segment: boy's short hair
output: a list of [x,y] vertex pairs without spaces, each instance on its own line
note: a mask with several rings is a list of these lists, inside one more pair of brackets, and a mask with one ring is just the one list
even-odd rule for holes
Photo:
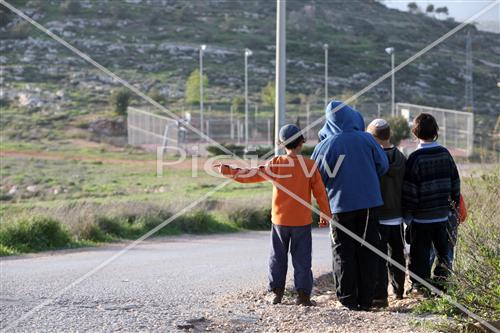
[[299,145],[305,143],[306,140],[305,139],[303,135],[301,135],[294,140],[286,144],[285,147],[286,148],[290,150],[297,148]]
[[426,140],[431,140],[435,141],[439,138],[438,134],[439,128],[437,123],[435,119],[431,114],[426,113],[422,113],[416,117],[413,122],[413,125],[411,130],[414,135],[419,139]]
[[369,124],[367,128],[367,132],[371,134],[376,138],[383,141],[389,140],[391,136],[391,131],[389,123],[386,120],[382,119],[375,119]]
[[[297,148],[301,144],[305,142],[305,139],[301,132],[301,129],[297,125],[293,124],[289,124],[282,126],[279,132],[279,144],[284,144],[285,148],[291,150]],[[289,142],[288,141],[296,136],[296,138]]]

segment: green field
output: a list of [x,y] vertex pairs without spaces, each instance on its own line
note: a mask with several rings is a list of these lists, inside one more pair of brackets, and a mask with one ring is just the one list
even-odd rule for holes
[[[0,226],[0,241],[5,254],[36,251],[71,246],[80,243],[98,242],[138,237],[195,200],[207,194],[225,180],[211,176],[199,169],[193,178],[189,160],[179,167],[165,167],[162,177],[157,175],[155,156],[146,152],[132,153],[126,149],[121,149],[102,146],[101,150],[59,146],[55,147],[40,145],[16,145],[13,141],[2,145],[1,150],[4,154],[2,158],[0,193],[2,204],[0,210],[2,222]],[[270,222],[267,217],[263,223],[261,217],[269,215],[271,192],[270,184],[255,184],[244,186],[231,182],[216,192],[159,234],[200,233],[235,231],[247,228],[263,228]],[[53,245],[51,241],[32,247],[10,241],[6,235],[15,231],[11,230],[29,224],[28,229],[43,219],[55,220],[71,236],[66,244]],[[96,234],[97,229],[103,231]]]

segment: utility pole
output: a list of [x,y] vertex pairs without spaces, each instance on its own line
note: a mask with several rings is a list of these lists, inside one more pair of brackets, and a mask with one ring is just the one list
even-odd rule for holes
[[390,47],[385,49],[386,53],[390,55],[391,57],[391,116],[394,117],[395,115],[395,75],[394,71],[395,63],[395,49],[392,47]]
[[473,112],[474,103],[473,100],[473,72],[472,49],[472,39],[471,34],[469,29],[466,38],[466,55],[465,78],[465,111]]
[[206,48],[206,44],[202,44],[201,46],[200,44],[199,62],[200,82],[200,130],[203,135],[204,133],[204,114],[203,116],[204,110],[204,104],[203,77],[203,54]]
[[328,46],[329,48],[328,44],[325,43],[323,46],[324,50],[324,63],[325,68],[324,77],[324,95],[324,99],[325,109],[328,104],[329,97],[328,92]]
[[276,56],[275,79],[275,136],[275,155],[280,155],[279,140],[279,131],[285,122],[285,102],[286,80],[286,0],[277,0],[276,42]]
[[248,57],[252,55],[252,51],[247,48],[245,49],[244,60],[244,67],[245,77],[244,81],[245,91],[245,140],[245,149],[248,149],[248,142],[249,138],[248,131],[248,123],[249,119],[248,112]]

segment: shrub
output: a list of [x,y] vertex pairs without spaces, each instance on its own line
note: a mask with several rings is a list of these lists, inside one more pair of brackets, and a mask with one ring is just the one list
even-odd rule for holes
[[237,228],[229,224],[221,222],[218,218],[217,220],[213,215],[203,211],[197,211],[193,213],[188,215],[178,217],[176,220],[171,223],[172,228],[177,228],[181,233],[196,234],[206,234],[222,232],[232,232],[237,231]]
[[271,214],[270,209],[261,209],[259,210],[251,208],[239,208],[234,211],[229,213],[229,220],[237,226],[244,229],[255,230],[266,230],[270,229],[271,225]]
[[410,137],[410,128],[408,124],[408,121],[403,117],[397,116],[399,117],[393,117],[388,119],[389,124],[391,129],[391,137],[390,141],[393,145],[398,146],[401,141],[401,140],[406,139]]
[[110,103],[116,113],[121,116],[125,116],[127,113],[127,111],[131,97],[131,94],[128,89],[123,88],[113,91],[110,97]]
[[85,223],[79,232],[79,238],[82,240],[86,240],[96,242],[104,242],[112,240],[112,239],[113,238],[108,235],[100,228],[98,224],[97,224],[93,222],[89,223]]
[[13,249],[10,247],[6,246],[2,244],[0,244],[0,256],[8,256],[12,255],[17,254],[17,251]]
[[31,31],[31,27],[29,23],[25,22],[20,22],[16,24],[11,28],[10,33],[11,38],[18,39],[27,39]]
[[79,1],[75,0],[67,0],[62,3],[60,9],[61,7],[62,12],[67,15],[76,15],[80,13],[81,7]]
[[275,103],[275,82],[273,81],[269,81],[265,87],[261,89],[261,99],[264,105],[273,107]]
[[231,107],[232,107],[234,112],[244,112],[244,107],[245,101],[244,97],[240,96],[235,96],[232,100],[232,102]]
[[161,104],[165,103],[166,101],[165,97],[162,95],[161,95],[159,91],[155,89],[153,89],[149,91],[148,96],[157,102]]
[[29,252],[60,248],[70,245],[72,239],[68,230],[57,220],[43,216],[35,216],[26,218],[6,224],[4,223],[0,228],[0,244],[4,246],[20,252]]
[[[200,101],[200,70],[194,70],[189,76],[186,82],[185,89],[185,99],[187,103],[195,104]],[[208,77],[204,73],[203,78],[203,86],[205,89],[208,85]]]
[[125,19],[129,16],[128,15],[127,9],[118,2],[116,3],[114,3],[111,7],[111,15],[116,19]]

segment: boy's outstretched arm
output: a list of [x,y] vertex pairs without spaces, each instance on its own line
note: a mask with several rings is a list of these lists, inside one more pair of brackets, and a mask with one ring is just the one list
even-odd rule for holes
[[260,166],[256,168],[234,168],[229,165],[225,164],[220,164],[219,169],[220,167],[220,173],[223,175],[233,179],[238,182],[243,183],[250,183],[263,182],[267,180],[267,179],[263,177],[263,174],[267,174],[266,171],[266,166]]

